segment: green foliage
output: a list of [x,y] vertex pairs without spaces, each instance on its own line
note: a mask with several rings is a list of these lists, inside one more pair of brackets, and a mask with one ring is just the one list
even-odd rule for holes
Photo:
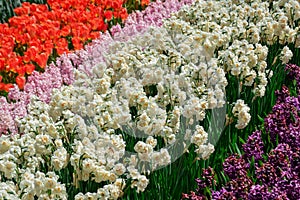
[[15,14],[13,10],[15,8],[20,6],[21,4],[20,0],[0,0],[0,22],[3,23],[7,22],[10,17],[15,16]]
[[[125,4],[125,6],[127,10],[128,14],[129,14],[135,11],[136,10],[141,10],[145,9],[146,5],[141,6],[143,5],[141,5],[141,0],[127,0]],[[152,2],[155,0],[150,0],[150,2]]]
[[45,0],[0,0],[0,22],[3,23],[7,22],[9,18],[10,18],[16,15],[13,8],[20,7],[23,2],[35,3],[40,4],[45,4],[48,2]]

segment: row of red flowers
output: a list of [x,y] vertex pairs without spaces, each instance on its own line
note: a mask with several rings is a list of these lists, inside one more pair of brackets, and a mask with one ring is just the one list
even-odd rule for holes
[[47,5],[43,5],[23,3],[21,7],[15,9],[16,16],[11,18],[8,23],[0,24],[0,91],[8,91],[13,85],[13,83],[17,83],[18,87],[22,89],[26,81],[26,77],[31,74],[34,70],[43,70],[50,61],[60,55],[69,51],[81,49],[85,44],[94,39],[99,37],[101,31],[106,31],[110,22],[115,21],[124,21],[128,16],[126,8],[122,7],[126,0],[59,0],[48,0]]

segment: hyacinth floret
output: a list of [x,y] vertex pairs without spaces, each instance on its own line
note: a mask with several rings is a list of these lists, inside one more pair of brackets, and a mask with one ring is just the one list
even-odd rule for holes
[[253,156],[256,162],[263,159],[262,154],[263,156],[264,151],[264,147],[261,136],[261,131],[256,131],[253,133],[248,138],[246,144],[243,145],[244,154],[243,156],[247,161],[247,158],[251,160]]

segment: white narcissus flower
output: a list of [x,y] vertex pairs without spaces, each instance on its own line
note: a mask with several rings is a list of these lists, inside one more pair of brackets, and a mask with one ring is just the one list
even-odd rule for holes
[[53,195],[62,199],[66,199],[67,197],[66,188],[64,184],[58,184],[52,189],[52,193]]
[[160,161],[160,166],[165,166],[170,164],[171,162],[171,156],[168,151],[167,149],[163,148],[160,150],[160,158],[161,156]]
[[9,150],[9,149],[11,145],[11,143],[9,139],[9,136],[2,135],[0,138],[0,154],[2,154]]
[[92,180],[93,180],[97,183],[101,183],[102,182],[107,181],[109,180],[110,172],[103,168],[105,167],[101,166],[103,167],[96,166],[94,172],[93,171],[94,176]]
[[250,122],[251,116],[249,113],[250,109],[244,102],[244,100],[238,99],[234,105],[233,109],[232,110],[233,115],[238,118],[237,124],[235,126],[236,128],[241,129],[245,128],[248,124]]
[[247,86],[252,86],[257,75],[255,71],[256,70],[251,70],[251,71],[246,73],[245,76],[245,81],[244,85]]
[[82,193],[81,192],[77,194],[76,194],[74,198],[76,200],[86,200],[86,196]]
[[152,157],[152,163],[151,164],[153,169],[154,169],[158,168],[156,167],[160,165],[161,161],[160,162],[161,158],[160,153],[158,152],[153,152]]
[[[298,33],[297,37],[296,35],[295,44],[295,48],[300,48],[300,34]],[[300,14],[300,11],[299,12]]]
[[196,125],[196,129],[193,135],[192,134],[191,142],[197,145],[197,146],[204,145],[202,144],[206,143],[208,136],[208,134],[207,134],[202,126]]
[[121,163],[119,163],[115,165],[113,171],[114,169],[115,174],[119,176],[123,175],[124,174],[126,170],[125,166]]
[[148,138],[147,136],[146,143],[152,146],[152,148],[155,148],[157,144],[157,138],[156,140],[153,136],[149,136]]
[[138,153],[138,157],[140,161],[145,162],[150,162],[152,153],[151,154],[145,153]]
[[4,174],[4,178],[5,177],[8,179],[16,178],[16,171],[17,167],[16,163],[12,161],[7,160],[5,161],[1,161],[0,164],[0,172],[1,170]]
[[145,112],[141,114],[139,118],[139,120],[137,124],[138,129],[140,130],[144,130],[149,124],[151,120],[147,115],[147,113]]
[[[119,189],[116,185],[112,184],[107,184],[109,185],[105,185],[103,188],[105,191],[106,192],[102,191],[101,190],[102,195],[104,192],[104,195],[106,194],[108,195],[108,199],[112,199],[115,200],[119,199],[122,195],[123,194],[122,190]],[[99,192],[99,190],[97,193],[98,196]]]
[[168,143],[169,144],[174,144],[176,141],[176,135],[174,134],[172,134],[167,137]]
[[145,177],[147,176],[141,175],[138,177],[137,188],[137,192],[140,193],[138,192],[143,192],[146,188],[149,182],[149,180]]
[[255,95],[261,97],[263,97],[265,94],[266,89],[265,86],[261,85],[258,85],[254,90]]
[[82,168],[83,172],[91,173],[92,172],[95,170],[95,166],[96,166],[95,160],[88,158],[86,160],[85,158],[82,162]]
[[150,145],[141,141],[138,141],[134,147],[134,150],[138,153],[145,153],[149,154],[153,152],[153,147]]
[[99,188],[97,191],[97,196],[101,198],[99,199],[104,199],[105,200],[109,198],[109,191],[107,189],[103,188]]
[[140,175],[139,171],[132,165],[131,164],[128,168],[127,166],[127,169],[131,178],[133,179],[137,179]]
[[280,59],[282,62],[282,64],[287,64],[293,56],[293,52],[287,47],[289,46],[285,46],[282,50],[281,52]]
[[52,164],[55,170],[57,170],[57,171],[62,169],[67,166],[68,162],[68,155],[67,151],[64,147],[60,147],[55,151],[54,151],[52,156],[51,159]]
[[29,192],[30,193],[34,191],[35,187],[35,179],[34,174],[31,173],[27,171],[27,172],[24,173],[21,181],[20,182],[20,189],[25,192]]
[[215,150],[213,145],[209,143],[204,150],[204,151],[201,156],[202,156],[202,159],[207,160],[209,157],[214,151]]

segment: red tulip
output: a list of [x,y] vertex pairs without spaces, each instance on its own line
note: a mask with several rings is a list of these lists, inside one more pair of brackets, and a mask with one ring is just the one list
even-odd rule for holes
[[19,88],[22,89],[23,89],[25,84],[26,80],[24,76],[19,75],[19,76],[16,77],[16,82]]

